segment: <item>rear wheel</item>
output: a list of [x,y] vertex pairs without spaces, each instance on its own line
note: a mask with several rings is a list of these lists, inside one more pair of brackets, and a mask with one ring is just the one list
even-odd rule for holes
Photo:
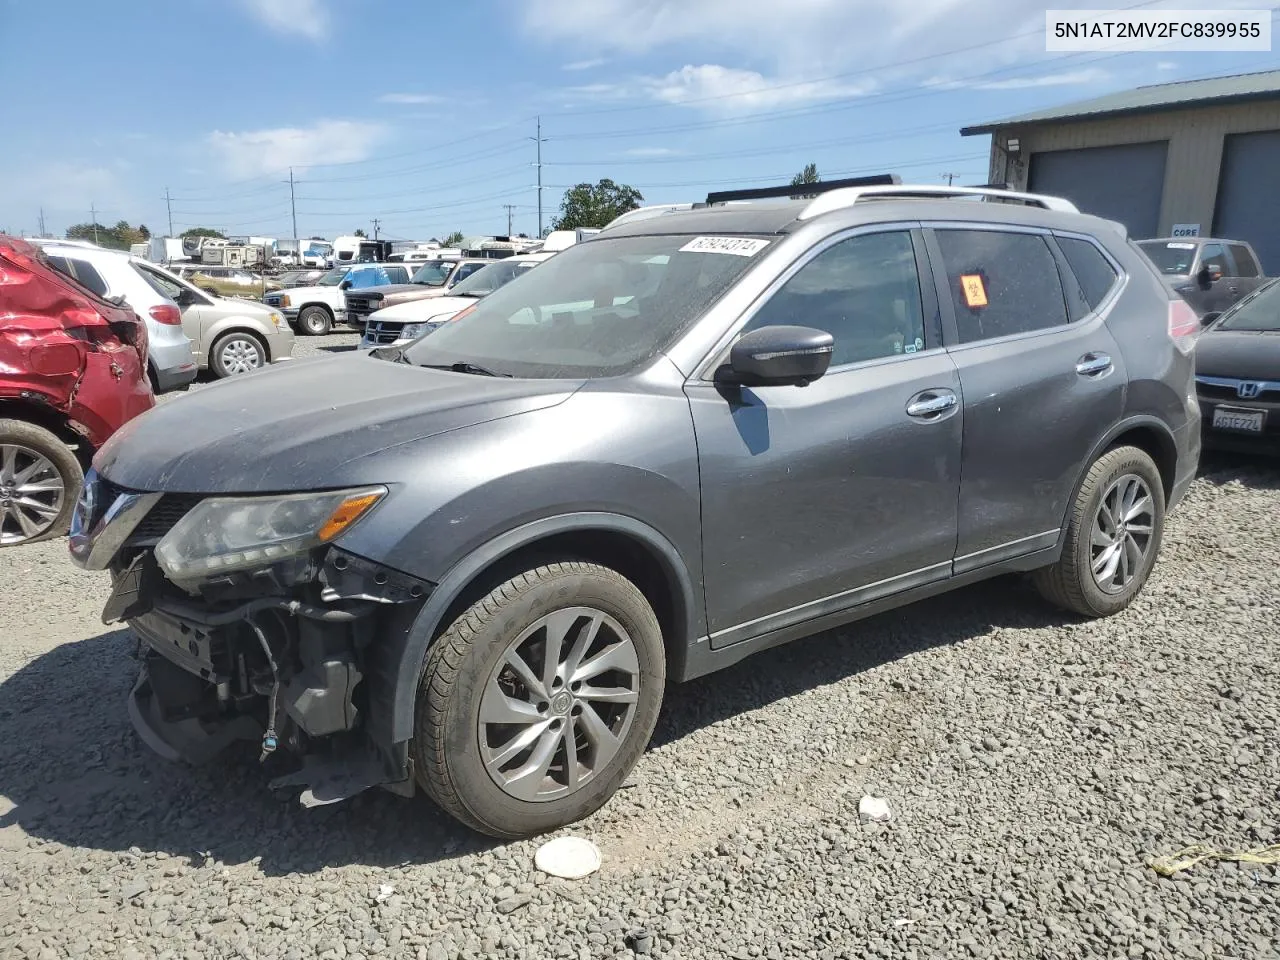
[[298,329],[305,334],[313,336],[321,336],[328,333],[332,325],[332,317],[324,307],[312,305],[304,308],[300,311],[298,319]]
[[0,547],[48,539],[66,533],[83,479],[83,470],[71,449],[55,435],[44,428],[22,421],[0,419]]
[[580,561],[539,566],[503,583],[460,615],[432,646],[419,688],[413,749],[417,774],[425,790],[447,811],[476,830],[502,838],[530,837],[589,816],[610,798],[637,761],[651,737],[662,699],[666,665],[660,627],[642,592],[614,570]]
[[266,366],[267,362],[266,350],[260,341],[251,334],[240,331],[226,334],[219,338],[214,344],[210,354],[210,366],[218,377],[223,378],[252,372]]
[[1112,449],[1099,458],[1090,469],[1073,505],[1062,555],[1056,564],[1035,572],[1033,580],[1041,594],[1052,603],[1086,617],[1105,617],[1125,609],[1145,584],[1154,565],[1161,542],[1165,511],[1165,497],[1160,473],[1150,456],[1140,449],[1126,446]]

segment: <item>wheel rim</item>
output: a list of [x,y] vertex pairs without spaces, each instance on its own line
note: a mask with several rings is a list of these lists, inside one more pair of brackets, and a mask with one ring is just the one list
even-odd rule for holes
[[32,448],[13,443],[0,443],[0,544],[9,545],[23,542],[39,536],[49,530],[62,512],[66,494],[66,482],[50,459]]
[[304,323],[307,331],[315,335],[319,335],[323,333],[326,325],[324,317],[313,314],[308,315]]
[[219,354],[221,365],[226,374],[231,375],[247,373],[262,367],[262,357],[256,345],[242,338],[237,338],[224,343],[220,349]]
[[566,797],[592,780],[615,758],[633,723],[639,694],[640,672],[635,643],[618,622],[598,609],[572,606],[543,616],[510,643],[487,679],[480,699],[478,733],[481,757],[489,776],[507,795],[523,801],[544,802]]
[[1150,550],[1155,524],[1155,503],[1147,483],[1138,475],[1126,474],[1113,482],[1102,497],[1094,519],[1091,537],[1091,569],[1096,583],[1105,592],[1114,594],[1124,591],[1139,574]]

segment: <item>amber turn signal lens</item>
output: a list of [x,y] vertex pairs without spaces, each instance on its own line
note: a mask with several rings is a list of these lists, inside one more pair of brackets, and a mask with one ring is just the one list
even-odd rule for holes
[[319,530],[317,536],[321,542],[327,542],[335,538],[351,525],[381,499],[382,492],[360,494],[348,498],[337,507]]

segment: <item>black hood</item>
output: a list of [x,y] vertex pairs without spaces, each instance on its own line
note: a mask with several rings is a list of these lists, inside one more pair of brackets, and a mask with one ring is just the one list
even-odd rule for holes
[[201,493],[269,492],[327,488],[377,481],[358,460],[396,445],[558,404],[581,385],[576,381],[520,380],[441,371],[377,359],[363,352],[328,359],[296,361],[240,378],[223,381],[162,404],[125,425],[99,450],[94,467],[113,484],[136,490]]
[[1244,379],[1280,381],[1280,333],[1221,330],[1210,329],[1199,337],[1195,352],[1196,373],[1200,375]]

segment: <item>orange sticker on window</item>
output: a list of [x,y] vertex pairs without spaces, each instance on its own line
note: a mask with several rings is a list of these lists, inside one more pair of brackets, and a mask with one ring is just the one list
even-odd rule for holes
[[982,277],[978,275],[961,275],[960,280],[966,304],[969,308],[985,307],[989,304]]

